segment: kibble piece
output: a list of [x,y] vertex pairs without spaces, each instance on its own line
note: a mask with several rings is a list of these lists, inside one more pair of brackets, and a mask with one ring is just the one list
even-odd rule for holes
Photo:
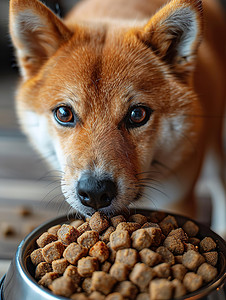
[[178,255],[174,257],[175,259],[175,263],[178,264],[182,264],[182,261],[183,255]]
[[96,272],[99,268],[99,266],[98,259],[95,257],[91,257],[87,256],[82,258],[78,261],[78,273],[83,277],[90,277],[95,270]]
[[187,235],[182,228],[178,228],[173,230],[168,234],[168,237],[173,236],[177,239],[182,240],[180,241],[186,242],[188,241],[188,237]]
[[147,227],[145,228],[143,227],[147,232],[150,236],[152,240],[152,246],[159,246],[161,242],[162,238],[162,231],[159,227],[155,227],[151,226],[152,227]]
[[174,236],[167,236],[163,244],[169,251],[176,255],[180,255],[184,253],[184,246],[183,242],[179,239],[177,238],[173,235]]
[[100,241],[99,241],[90,249],[89,254],[90,256],[95,257],[102,263],[108,259],[109,255],[109,250],[107,246],[104,242]]
[[185,243],[184,246],[185,252],[190,251],[188,250],[193,250],[197,252],[199,252],[198,246],[196,246],[190,243]]
[[109,223],[106,217],[106,216],[99,212],[95,212],[92,216],[89,222],[89,224],[92,230],[97,231],[99,233],[103,231],[107,228],[109,227]]
[[122,222],[126,222],[126,220],[124,216],[122,215],[117,215],[119,216],[115,216],[110,219],[111,223],[114,228],[116,228],[118,224]]
[[166,217],[166,213],[161,211],[153,211],[155,212],[151,212],[150,215],[150,221],[153,222],[157,223],[161,221]]
[[129,248],[131,244],[131,240],[130,237],[129,232],[125,230],[120,230],[122,231],[115,230],[110,236],[110,247],[114,250],[116,251],[122,249]]
[[66,245],[70,245],[69,244],[76,241],[78,236],[79,236],[79,233],[76,228],[70,225],[64,224],[63,224],[59,230],[58,229],[57,235],[59,240]]
[[204,239],[200,241],[200,251],[203,252],[208,252],[215,249],[216,248],[216,244],[212,238],[210,237],[205,237]]
[[187,268],[190,270],[195,271],[205,260],[203,256],[199,253],[193,250],[190,250],[185,253],[184,254],[182,258],[182,264]]
[[54,235],[50,233],[46,232],[44,232],[36,241],[37,245],[41,248],[45,247],[48,244],[52,242],[57,240],[57,237]]
[[79,236],[83,234],[85,232],[91,230],[89,223],[90,222],[85,222],[78,227],[77,226],[78,233],[79,231]]
[[72,300],[89,300],[89,298],[83,293],[77,293],[73,294],[70,298]]
[[104,300],[105,298],[105,296],[99,292],[95,291],[93,292],[89,295],[89,300]]
[[4,237],[7,237],[16,235],[16,230],[13,225],[7,222],[4,222],[0,224],[1,232]]
[[124,300],[123,296],[119,293],[115,292],[113,293],[112,293],[106,296],[108,297],[104,298],[107,300]]
[[111,267],[112,266],[110,262],[106,261],[101,265],[101,271],[103,271],[107,273],[108,273]]
[[141,293],[137,295],[136,300],[150,300],[150,297],[148,293]]
[[108,260],[112,263],[114,263],[116,257],[116,253],[117,251],[112,249],[110,245],[110,241],[107,245],[110,253]]
[[153,268],[154,274],[157,276],[155,277],[162,278],[169,278],[171,274],[170,264],[168,263],[162,263],[158,265]]
[[193,222],[189,220],[187,221],[186,221],[182,228],[183,228],[186,233],[189,237],[194,237],[198,234],[199,230],[199,227]]
[[145,248],[149,248],[152,243],[152,239],[151,237],[145,229],[139,229],[134,232],[133,232],[131,236],[132,242],[132,247],[138,250],[139,251]]
[[162,256],[163,262],[164,262],[168,263],[172,265],[175,264],[175,260],[174,256],[166,247],[162,246],[158,247],[158,249],[157,247],[156,252]]
[[160,228],[161,228],[164,235],[167,236],[171,230],[172,231],[174,229],[178,228],[178,225],[176,220],[175,217],[168,215],[170,216],[165,217],[159,224]]
[[56,236],[57,236],[57,233],[58,231],[61,227],[61,225],[56,225],[54,226],[53,226],[48,229],[48,233],[52,234]]
[[129,234],[131,234],[138,229],[142,227],[141,226],[139,223],[131,222],[122,222],[118,224],[116,228],[117,231],[120,231],[125,230],[129,232]]
[[91,277],[88,277],[84,279],[82,283],[82,289],[88,294],[92,293],[91,292],[91,280],[92,282]]
[[133,214],[135,215],[131,215],[129,219],[130,222],[134,222],[140,224],[141,226],[145,223],[147,222],[147,217],[141,214]]
[[105,295],[109,294],[111,291],[116,282],[116,279],[109,274],[102,271],[97,271],[93,273],[91,281],[91,291],[98,291],[104,294]]
[[202,276],[203,280],[208,283],[209,282],[213,280],[217,275],[217,273],[218,273],[216,268],[211,265],[207,263],[204,263],[198,268],[197,273],[198,275]]
[[76,243],[71,243],[65,250],[63,253],[63,257],[67,259],[68,262],[72,264],[76,264],[76,263],[79,259],[87,254],[88,250],[87,248],[83,247],[83,246]]
[[38,284],[48,288],[51,285],[53,281],[54,280],[59,277],[59,274],[55,272],[50,272],[46,273],[39,281]]
[[116,256],[115,262],[120,262],[125,264],[128,265],[129,268],[132,268],[138,261],[138,252],[134,249],[132,249],[128,248],[130,249],[125,249],[119,250],[117,251]]
[[150,281],[154,278],[155,274],[154,270],[147,266],[143,263],[137,263],[134,267],[132,271],[129,276],[130,280],[137,286],[142,290],[143,289],[149,285]]
[[111,277],[112,276],[119,281],[123,281],[127,280],[127,275],[128,277],[129,270],[128,266],[123,263],[118,263],[120,262],[113,264],[111,268],[109,273],[110,273]]
[[110,241],[110,237],[111,233],[113,233],[115,230],[116,229],[112,226],[111,226],[105,230],[100,237],[100,238],[103,242],[108,243]]
[[197,290],[202,287],[203,281],[203,280],[201,276],[193,272],[188,272],[185,276],[183,282],[184,285],[188,292],[193,292]]
[[155,279],[150,282],[150,287],[149,287],[151,298],[149,299],[154,300],[168,300],[172,298],[173,294],[173,286],[171,282],[166,279]]
[[135,285],[130,281],[121,281],[123,282],[119,282],[115,288],[115,292],[117,292],[121,294],[125,299],[131,299],[131,300],[135,299],[138,292],[136,285]]
[[78,244],[82,245],[84,247],[88,248],[88,249],[92,247],[93,245],[99,241],[99,233],[96,231],[92,230],[84,232],[82,235],[81,234],[77,240]]
[[183,266],[185,265],[180,264],[176,264],[172,266],[171,269],[173,278],[177,279],[181,281],[183,281],[183,279],[186,273],[187,273],[187,269]]
[[212,266],[216,266],[218,259],[218,253],[215,251],[211,251],[213,252],[207,252],[202,254],[206,260],[206,262],[212,265]]
[[44,258],[46,262],[51,263],[55,260],[60,259],[65,249],[64,245],[59,241],[55,241],[55,242],[50,243],[45,246],[42,250],[42,253]]
[[39,249],[34,250],[30,255],[31,260],[34,266],[35,264],[35,266],[42,262],[45,262],[45,260],[42,254],[42,248],[37,248]]
[[65,277],[70,277],[74,284],[77,285],[79,284],[81,280],[81,276],[79,275],[77,267],[72,265],[69,265],[66,269],[63,275]]
[[173,286],[174,292],[174,298],[178,298],[183,297],[186,293],[186,289],[180,280],[176,279],[175,279],[171,281]]
[[54,294],[66,297],[69,297],[74,293],[76,288],[72,280],[68,277],[59,277],[52,282],[51,289],[52,290]]
[[37,279],[41,279],[46,273],[51,272],[52,272],[52,268],[51,264],[50,264],[46,262],[42,262],[38,264],[35,270],[35,278]]
[[162,258],[160,254],[153,251],[147,248],[143,248],[139,253],[141,261],[150,267],[152,267],[158,264],[162,261]]
[[199,246],[200,241],[201,240],[195,237],[190,237],[192,238],[188,238],[188,243],[190,243],[194,245],[195,246]]
[[59,274],[63,274],[64,273],[66,269],[69,264],[67,260],[64,258],[60,258],[62,259],[54,260],[52,263],[53,272],[55,272]]
[[84,223],[85,222],[81,219],[78,219],[73,221],[69,224],[72,226],[76,228],[76,229]]

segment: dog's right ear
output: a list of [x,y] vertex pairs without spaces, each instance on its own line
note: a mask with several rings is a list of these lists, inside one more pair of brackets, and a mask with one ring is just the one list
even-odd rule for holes
[[17,52],[18,63],[20,67],[21,73],[25,80],[35,75],[39,68],[44,64],[46,60],[54,54],[61,44],[68,40],[72,36],[71,32],[55,14],[43,4],[36,0],[10,0],[10,32],[12,40]]

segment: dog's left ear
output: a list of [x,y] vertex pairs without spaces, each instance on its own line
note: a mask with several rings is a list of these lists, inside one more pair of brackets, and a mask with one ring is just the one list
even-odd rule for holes
[[157,56],[158,56],[170,66],[172,72],[176,74],[180,79],[186,80],[187,76],[194,68],[197,51],[201,40],[203,24],[202,9],[202,5],[201,0],[172,0],[152,17],[145,27],[138,31],[137,34],[138,38],[146,45],[152,49]]

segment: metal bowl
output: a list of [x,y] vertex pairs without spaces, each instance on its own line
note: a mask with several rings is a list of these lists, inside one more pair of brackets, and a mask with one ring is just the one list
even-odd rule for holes
[[[68,223],[70,219],[67,215],[66,216],[58,217],[40,226],[30,233],[20,244],[14,258],[6,275],[0,280],[0,300],[62,300],[67,298],[55,295],[48,290],[39,286],[33,277],[34,273],[34,269],[29,256],[34,249],[36,239],[45,231],[50,227],[59,224]],[[226,243],[222,238],[205,226],[196,222],[200,228],[199,235],[201,239],[207,236],[211,237],[216,241],[219,255],[218,266],[218,275],[213,282],[208,284],[197,291],[189,294],[184,297],[180,298],[180,300],[184,299],[197,300],[195,299],[210,300],[226,300]],[[171,215],[175,216],[180,227],[188,220],[188,218],[169,213]],[[151,210],[132,210],[132,213],[141,213],[145,215],[150,214]]]

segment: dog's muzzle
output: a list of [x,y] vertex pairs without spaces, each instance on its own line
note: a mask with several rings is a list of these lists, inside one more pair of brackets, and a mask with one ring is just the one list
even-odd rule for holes
[[97,210],[104,207],[110,206],[112,201],[117,195],[117,187],[115,183],[111,179],[107,178],[100,179],[91,174],[87,173],[89,174],[83,174],[80,178],[77,184],[77,193],[80,200],[83,205],[91,207]]

